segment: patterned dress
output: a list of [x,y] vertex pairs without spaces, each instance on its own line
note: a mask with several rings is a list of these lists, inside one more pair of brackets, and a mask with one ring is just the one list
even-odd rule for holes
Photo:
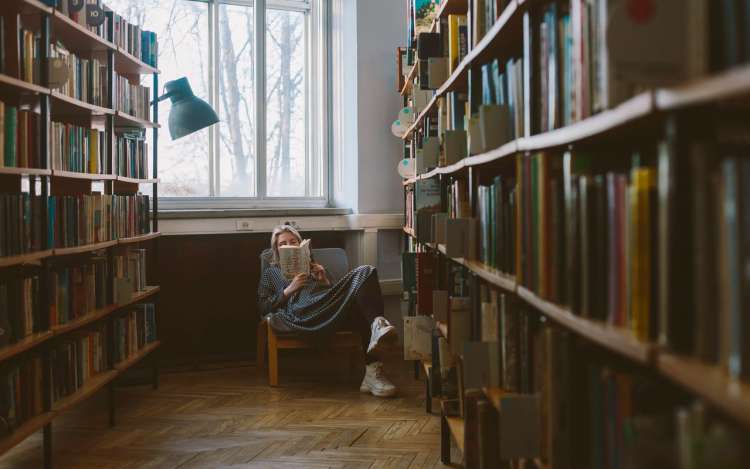
[[348,320],[348,310],[362,287],[373,274],[376,281],[377,275],[374,267],[367,265],[358,267],[352,270],[332,286],[323,286],[314,280],[310,280],[307,285],[290,297],[285,304],[276,307],[283,294],[283,290],[292,282],[284,277],[279,267],[271,265],[263,272],[258,291],[259,309],[262,316],[271,315],[269,319],[273,328],[282,331],[291,331],[304,334],[317,335],[321,333],[333,333]]

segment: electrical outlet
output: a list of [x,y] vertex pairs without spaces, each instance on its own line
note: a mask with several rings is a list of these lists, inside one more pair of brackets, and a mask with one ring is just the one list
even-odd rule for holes
[[252,222],[249,220],[238,220],[236,223],[236,227],[237,231],[252,231]]

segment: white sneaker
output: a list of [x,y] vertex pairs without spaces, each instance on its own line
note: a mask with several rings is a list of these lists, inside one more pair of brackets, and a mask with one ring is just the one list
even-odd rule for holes
[[388,322],[384,317],[380,316],[374,320],[371,326],[371,339],[367,350],[367,354],[381,352],[385,345],[388,345],[396,339],[396,328]]
[[370,364],[366,365],[366,372],[360,387],[360,391],[366,393],[368,392],[377,397],[393,397],[396,393],[396,388],[384,375],[382,362],[375,362]]

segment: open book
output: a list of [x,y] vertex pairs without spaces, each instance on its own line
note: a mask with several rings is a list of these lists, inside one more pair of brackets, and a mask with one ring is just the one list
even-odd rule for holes
[[309,274],[310,268],[310,240],[306,239],[301,242],[299,246],[292,246],[288,245],[279,247],[279,264],[283,273],[286,278],[292,278],[299,273],[305,273]]

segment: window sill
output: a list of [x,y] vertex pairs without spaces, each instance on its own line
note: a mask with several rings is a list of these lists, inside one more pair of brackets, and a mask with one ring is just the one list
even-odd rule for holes
[[323,216],[346,215],[352,214],[352,210],[345,208],[290,208],[286,209],[274,208],[265,208],[261,209],[203,209],[199,210],[195,209],[175,210],[159,210],[159,220],[178,220],[201,219],[240,218],[255,218],[311,216]]

